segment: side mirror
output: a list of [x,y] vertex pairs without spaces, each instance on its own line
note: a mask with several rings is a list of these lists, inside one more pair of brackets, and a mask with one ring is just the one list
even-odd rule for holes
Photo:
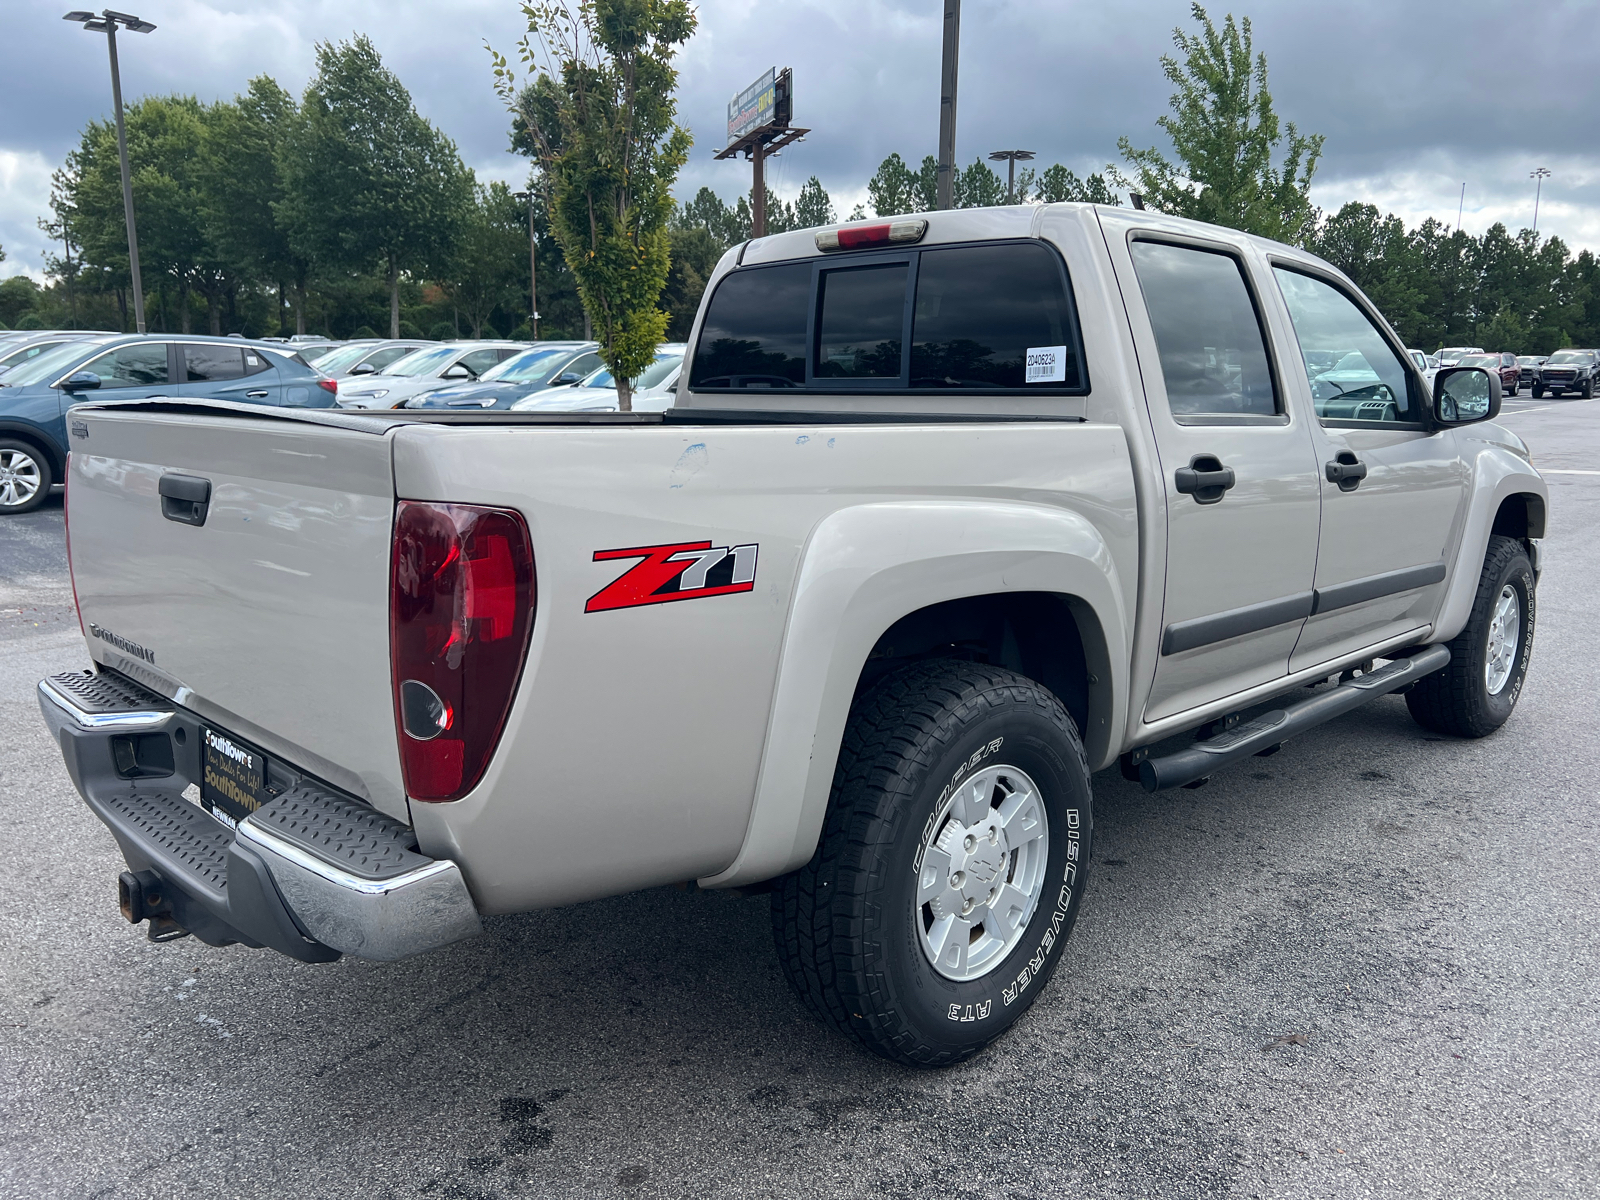
[[353,367],[349,373],[353,376],[372,374],[376,372],[375,366],[369,362],[363,362]]
[[553,382],[555,386],[575,384],[581,380],[582,376],[575,372],[565,372],[557,377]]
[[1491,419],[1499,414],[1501,408],[1502,390],[1498,371],[1492,373],[1482,368],[1442,368],[1434,379],[1433,404],[1435,422],[1444,426],[1458,426]]
[[463,364],[457,363],[444,371],[440,377],[447,380],[463,380],[473,378],[473,373]]
[[62,385],[65,391],[72,392],[97,389],[103,384],[100,378],[96,373],[89,371],[80,371],[70,376]]

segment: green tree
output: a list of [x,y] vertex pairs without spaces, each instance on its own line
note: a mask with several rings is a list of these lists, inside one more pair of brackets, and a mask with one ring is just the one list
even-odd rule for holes
[[445,291],[471,327],[473,338],[482,337],[485,323],[496,308],[517,301],[526,270],[528,248],[525,206],[513,197],[505,184],[496,182],[486,188],[476,185],[474,201],[450,260]]
[[1039,177],[1034,195],[1036,199],[1044,203],[1083,202],[1114,206],[1120,205],[1120,199],[1101,174],[1092,174],[1081,180],[1069,169],[1058,163],[1046,169]]
[[809,228],[837,223],[838,218],[829,196],[817,176],[813,175],[808,179],[794,205],[793,212],[797,228]]
[[365,36],[346,43],[319,43],[316,50],[318,69],[285,136],[279,162],[284,194],[275,211],[288,230],[290,246],[305,259],[353,272],[381,269],[388,286],[390,336],[400,336],[400,275],[434,272],[444,264],[471,207],[473,182],[452,142],[416,112],[408,92]]
[[206,125],[202,177],[207,233],[219,257],[244,278],[277,286],[277,319],[270,322],[273,332],[281,330],[286,286],[294,286],[295,332],[305,333],[305,293],[310,262],[291,245],[286,226],[279,216],[284,194],[282,175],[283,143],[298,112],[294,98],[267,75],[252,78],[245,93],[233,102],[216,104]]
[[601,345],[601,357],[616,380],[620,410],[631,411],[631,380],[650,364],[667,328],[668,314],[658,305],[670,266],[669,224],[675,207],[670,191],[692,145],[689,133],[676,122],[676,53],[696,29],[696,16],[686,0],[585,0],[575,9],[565,0],[535,0],[524,5],[530,29],[517,48],[523,65],[534,71],[533,86],[520,90],[505,57],[492,51],[497,92],[525,125],[551,189],[551,228],[570,268]]
[[748,222],[741,226],[734,211],[711,188],[702,186],[693,198],[679,208],[673,220],[673,228],[679,230],[704,229],[714,241],[725,247],[733,245],[748,238]]
[[971,166],[957,173],[954,189],[954,202],[956,208],[990,207],[1004,204],[1006,199],[1005,181],[980,158]]
[[27,276],[15,275],[0,282],[0,322],[15,328],[29,328],[22,320],[38,306],[41,295],[40,286]]
[[1127,136],[1119,139],[1119,149],[1135,174],[1132,182],[1112,167],[1113,178],[1120,185],[1143,194],[1148,207],[1233,228],[1296,244],[1311,230],[1317,215],[1307,192],[1324,144],[1322,134],[1301,135],[1293,121],[1281,125],[1270,94],[1265,54],[1254,54],[1250,19],[1236,23],[1230,13],[1219,31],[1200,3],[1192,3],[1191,14],[1202,30],[1191,36],[1176,28],[1172,36],[1184,62],[1162,55],[1163,74],[1177,88],[1170,101],[1172,113],[1157,120],[1172,142],[1175,162],[1156,148],[1136,149]]
[[695,227],[671,231],[671,267],[662,295],[662,303],[669,315],[666,336],[670,341],[683,341],[687,339],[708,281],[722,255],[729,246],[716,240],[706,227]]
[[1306,247],[1343,271],[1362,289],[1408,343],[1415,345],[1422,322],[1423,289],[1419,286],[1420,261],[1402,220],[1392,214],[1384,218],[1375,206],[1351,201],[1315,228],[1307,239]]

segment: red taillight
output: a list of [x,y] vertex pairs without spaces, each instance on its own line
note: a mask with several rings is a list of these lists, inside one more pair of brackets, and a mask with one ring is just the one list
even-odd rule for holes
[[863,225],[848,225],[816,232],[814,239],[818,249],[825,252],[865,248],[893,243],[919,242],[926,232],[929,223],[924,219],[918,219]]
[[325,390],[336,395],[338,388],[337,380],[333,379],[318,379],[318,385]]
[[515,511],[467,505],[401,501],[396,512],[392,558],[391,643],[395,712],[406,790],[414,800],[447,801],[461,798],[479,782],[493,754],[511,705],[528,645],[536,601],[531,540],[525,520]]
[[69,580],[73,594],[75,611],[79,621],[81,634],[87,638],[75,583],[75,575],[72,565],[70,530],[70,493],[71,457],[69,452],[64,462],[63,483],[64,490],[63,499],[63,515],[65,547],[69,570]]

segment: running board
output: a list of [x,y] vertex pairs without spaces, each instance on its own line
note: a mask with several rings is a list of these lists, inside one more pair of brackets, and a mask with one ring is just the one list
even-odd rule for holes
[[1175,753],[1146,759],[1139,764],[1140,781],[1149,793],[1186,785],[1206,777],[1225,764],[1277,748],[1282,742],[1446,667],[1452,658],[1448,645],[1434,644],[1408,658],[1396,660],[1380,669],[1281,709],[1273,710],[1209,739],[1196,742]]

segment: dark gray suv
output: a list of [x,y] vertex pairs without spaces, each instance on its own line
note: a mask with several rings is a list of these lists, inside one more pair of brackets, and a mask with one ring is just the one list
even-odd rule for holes
[[1600,372],[1600,353],[1586,349],[1564,349],[1553,353],[1540,368],[1538,379],[1533,388],[1533,397],[1542,398],[1547,391],[1552,397],[1559,397],[1568,391],[1577,391],[1585,400],[1595,396],[1597,376]]

